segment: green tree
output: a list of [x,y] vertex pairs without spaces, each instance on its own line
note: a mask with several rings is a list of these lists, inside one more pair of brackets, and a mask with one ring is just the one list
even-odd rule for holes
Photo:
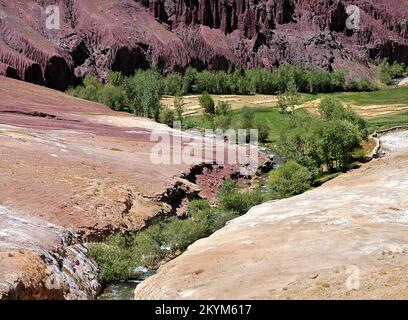
[[216,113],[215,105],[214,101],[210,95],[206,92],[204,92],[199,98],[199,104],[204,110],[208,115],[215,115]]
[[361,135],[356,125],[346,120],[329,120],[331,121],[326,121],[320,130],[320,142],[319,151],[322,159],[330,172],[335,169],[346,169],[352,163],[352,152],[361,145]]
[[185,112],[184,105],[185,107],[185,103],[183,97],[181,96],[176,95],[173,102],[175,113],[178,121],[182,121],[183,119],[183,113]]
[[292,80],[287,84],[287,88],[283,94],[279,94],[278,97],[278,106],[280,110],[281,113],[286,114],[290,114],[294,112],[295,108],[295,107],[299,102],[300,98],[298,92],[295,82]]
[[299,164],[292,160],[290,160],[281,167],[272,171],[269,178],[268,183],[268,189],[272,196],[272,198],[285,198],[300,194],[306,191],[310,188],[312,180],[312,175],[308,169]]
[[109,71],[108,76],[108,80],[109,84],[110,84],[116,87],[120,87],[123,85],[125,78],[121,72],[119,72]]
[[183,77],[182,87],[183,89],[183,94],[185,94],[191,92],[197,92],[196,90],[196,86],[197,70],[191,67],[188,67]]
[[160,123],[162,123],[167,125],[170,127],[172,127],[175,120],[175,116],[174,111],[167,107],[163,108],[162,108],[160,112],[159,119]]
[[225,116],[226,115],[231,111],[231,107],[229,103],[226,101],[224,101],[220,100],[217,104],[216,109],[216,113],[217,115],[221,115]]
[[127,100],[125,92],[123,91],[121,87],[117,87],[113,85],[109,84],[108,84],[104,86],[99,91],[98,98],[98,102],[102,103],[109,106],[110,107],[114,110],[119,111],[130,111],[130,110],[127,105]]
[[180,74],[176,73],[171,73],[164,78],[164,91],[166,95],[171,95],[173,96],[180,95],[184,94],[183,83],[183,78]]
[[160,111],[161,109],[160,102],[163,92],[163,88],[160,74],[156,70],[153,69],[149,70],[140,70],[133,76],[125,79],[123,86],[127,96],[129,104],[134,113],[139,116],[143,116],[159,120]]
[[320,114],[322,119],[327,121],[330,120],[346,120],[357,126],[360,133],[364,139],[368,137],[367,122],[350,107],[344,107],[342,103],[337,99],[330,97],[322,99],[322,100],[318,107],[318,110]]

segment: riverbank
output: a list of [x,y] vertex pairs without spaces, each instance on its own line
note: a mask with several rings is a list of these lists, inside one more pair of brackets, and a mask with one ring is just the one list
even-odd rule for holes
[[[386,136],[383,147],[390,148],[387,141],[392,140],[393,151],[387,156],[370,162],[315,189],[293,198],[266,203],[253,208],[245,215],[232,221],[225,227],[208,238],[196,242],[184,254],[160,268],[158,274],[150,278],[136,288],[136,299],[302,299],[407,298],[404,284],[407,280],[408,260],[407,214],[408,206],[406,195],[408,188],[408,156],[407,133],[396,132]],[[353,273],[359,276],[359,287],[348,286],[350,277]]]
[[[151,162],[151,150],[157,144],[150,139],[153,132],[167,134],[171,140],[181,136],[178,132],[148,119],[110,110],[107,106],[74,98],[57,91],[0,76],[0,192],[0,205],[5,208],[6,214],[0,216],[0,253],[1,257],[0,280],[0,298],[39,299],[55,298],[76,299],[93,299],[100,289],[84,290],[77,294],[75,283],[87,283],[82,278],[82,266],[94,266],[95,262],[89,256],[87,250],[82,244],[91,241],[101,241],[113,234],[133,232],[144,228],[161,217],[174,213],[173,201],[178,204],[189,192],[188,176],[197,165],[208,162],[207,158],[199,157],[193,158],[193,164],[176,163],[157,165]],[[198,178],[203,184],[202,192],[208,190],[212,183],[239,171],[239,167],[224,166],[223,170],[214,175],[208,169]],[[71,243],[75,254],[77,249],[86,256],[87,261],[77,266],[77,261],[83,261],[82,256],[65,261],[71,250]],[[61,280],[60,286],[44,289],[50,276]],[[95,266],[85,272],[92,279],[96,279],[99,271]],[[171,145],[168,153],[180,157],[182,151]],[[207,154],[213,154],[211,147],[203,147]],[[15,213],[18,218],[14,219],[10,212]],[[228,155],[228,145],[223,151]],[[28,221],[23,224],[14,221]]]

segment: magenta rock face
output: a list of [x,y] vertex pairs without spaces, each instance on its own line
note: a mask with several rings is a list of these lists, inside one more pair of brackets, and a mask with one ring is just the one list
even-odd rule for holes
[[[408,0],[335,0],[329,1],[307,0],[158,0],[153,2],[145,0],[126,0],[120,1],[98,0],[61,0],[57,1],[27,0],[17,2],[13,0],[0,0],[0,74],[62,90],[73,84],[75,80],[89,73],[101,80],[106,80],[108,70],[118,70],[129,76],[136,69],[155,64],[164,72],[181,71],[190,65],[211,70],[225,70],[231,66],[272,69],[283,62],[296,63],[303,62],[312,66],[333,70],[344,68],[349,69],[352,77],[362,77],[370,74],[369,65],[385,57],[408,63]],[[59,31],[46,29],[46,7],[55,3],[59,4],[61,19]],[[359,30],[348,30],[346,22],[348,18],[347,7],[352,4],[359,8],[361,18]]]

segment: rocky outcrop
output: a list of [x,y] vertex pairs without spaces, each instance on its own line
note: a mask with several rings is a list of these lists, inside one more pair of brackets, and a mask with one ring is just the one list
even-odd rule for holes
[[[99,289],[96,279],[97,268],[89,257],[84,242],[102,240],[114,233],[126,233],[138,231],[165,215],[181,213],[189,199],[215,196],[208,191],[217,190],[224,179],[239,175],[241,167],[238,163],[217,165],[214,157],[222,153],[228,156],[232,148],[242,159],[246,152],[244,147],[228,145],[215,148],[217,144],[205,144],[205,139],[191,136],[145,118],[138,118],[127,113],[116,112],[103,105],[74,98],[55,90],[0,76],[0,298],[93,298]],[[152,137],[168,136],[170,144],[160,154],[179,159],[158,165],[150,155],[158,144]],[[47,280],[51,275],[62,287],[49,289]],[[189,140],[189,161],[181,161],[184,150],[181,146],[186,146]],[[243,162],[244,167],[258,159],[258,153]],[[177,148],[176,139],[184,143]],[[26,265],[31,259],[34,265]]]
[[[297,63],[301,62],[329,69],[349,68],[352,76],[361,77],[370,73],[368,65],[384,57],[395,60],[408,62],[408,38],[407,5],[398,0],[338,0],[332,1],[304,0],[229,0],[225,1],[215,0],[163,0],[151,2],[142,0],[112,1],[105,0],[97,1],[68,0],[50,1],[29,0],[17,2],[10,0],[0,0],[0,74],[62,90],[75,83],[75,79],[91,74],[105,81],[108,70],[112,69],[130,75],[136,69],[155,64],[165,72],[180,71],[191,65],[199,68],[214,69],[227,69],[232,66],[248,68],[273,68],[283,62]],[[351,3],[361,9],[361,22],[359,31],[346,29],[347,7]],[[47,29],[45,23],[48,16],[44,8],[51,4],[59,6],[61,18],[60,29]]]
[[0,226],[1,230],[0,239],[0,299],[90,299],[95,298],[101,288],[97,279],[98,269],[95,263],[90,257],[77,235],[58,226],[50,223],[40,218],[33,217],[0,205]]
[[156,274],[139,285],[136,290],[136,299],[337,299],[404,299],[408,297],[406,289],[408,265],[408,200],[406,196],[408,189],[408,131],[398,131],[381,136],[382,146],[387,156],[364,165],[329,182],[318,188],[291,198],[262,204],[251,209],[246,215],[234,220],[208,238],[200,240],[189,247],[187,251],[177,258],[163,265]]

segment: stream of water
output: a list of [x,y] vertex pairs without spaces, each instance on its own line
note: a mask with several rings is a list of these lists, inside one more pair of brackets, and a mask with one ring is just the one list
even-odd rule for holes
[[[157,272],[154,270],[147,270],[141,280],[131,280],[114,283],[109,284],[105,289],[103,293],[98,297],[98,300],[134,300],[134,292],[137,286],[146,279]],[[264,146],[259,146],[259,150],[264,153],[273,158],[274,168],[283,165],[286,160],[274,150]]]

